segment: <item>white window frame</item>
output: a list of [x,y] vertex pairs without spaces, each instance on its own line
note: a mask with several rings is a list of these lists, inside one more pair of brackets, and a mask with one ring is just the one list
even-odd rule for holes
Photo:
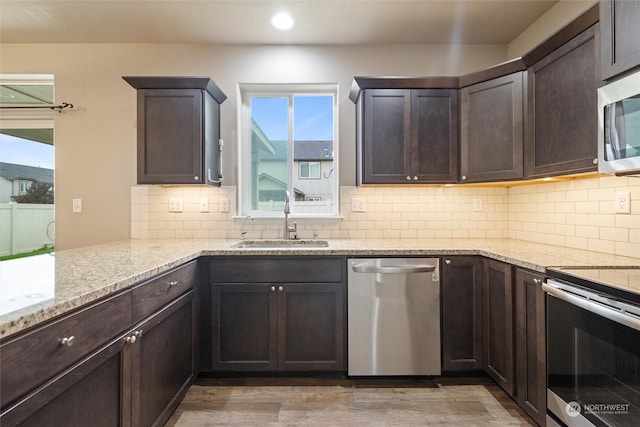
[[26,194],[26,193],[32,184],[32,181],[28,180],[19,180],[18,183],[18,195],[22,195]]
[[[285,97],[297,95],[329,94],[333,95],[333,166],[334,170],[333,201],[330,212],[320,213],[303,213],[292,211],[291,217],[300,218],[339,218],[339,171],[338,110],[338,85],[333,83],[309,84],[250,84],[240,83],[237,87],[237,96],[239,100],[237,117],[238,123],[238,192],[237,196],[238,200],[238,216],[245,216],[249,215],[255,218],[282,218],[282,212],[274,211],[263,211],[251,209],[251,200],[249,196],[251,189],[251,180],[244,177],[251,177],[251,112],[250,99],[255,96],[272,97],[280,96]],[[294,176],[297,172],[293,155],[293,144],[288,148],[291,150],[288,168],[289,186],[294,182]],[[293,110],[289,108],[289,134],[292,135],[293,119]],[[291,191],[291,200],[295,199]]]

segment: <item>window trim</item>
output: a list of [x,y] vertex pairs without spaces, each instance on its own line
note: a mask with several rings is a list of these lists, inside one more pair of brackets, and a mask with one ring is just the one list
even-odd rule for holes
[[[334,219],[340,218],[339,185],[339,166],[338,151],[339,143],[338,139],[339,95],[337,83],[265,84],[238,83],[236,93],[239,100],[237,118],[238,136],[237,153],[238,157],[237,216],[245,216],[249,215],[255,218],[282,218],[282,213],[278,211],[263,211],[251,209],[250,187],[251,183],[247,177],[251,177],[251,156],[244,153],[250,153],[251,133],[251,110],[250,101],[253,96],[271,97],[305,95],[325,94],[333,96],[333,177],[333,199],[331,212],[319,213],[302,213],[293,211],[290,217],[303,218]],[[293,148],[291,145],[291,159],[288,165],[288,175],[290,179],[290,186],[293,187],[294,175],[298,173],[293,156]],[[293,112],[289,109],[289,131],[292,135],[293,119]]]

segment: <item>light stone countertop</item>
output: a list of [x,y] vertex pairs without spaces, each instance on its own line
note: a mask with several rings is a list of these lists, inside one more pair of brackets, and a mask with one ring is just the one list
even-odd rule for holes
[[[117,292],[201,256],[230,255],[329,255],[352,256],[429,256],[480,255],[539,272],[544,272],[546,267],[561,266],[640,266],[640,258],[632,258],[507,239],[454,239],[422,240],[330,240],[327,248],[235,248],[239,240],[130,240],[55,252],[47,281],[43,279],[42,270],[39,278],[33,280],[47,282],[48,291],[35,291],[30,286],[18,285],[11,279],[10,274],[3,274],[4,262],[0,264],[0,297],[0,309],[0,340],[41,323]],[[1,309],[3,305],[9,307],[8,299],[27,301],[21,308],[10,307],[11,311]],[[40,298],[33,298],[34,291]]]

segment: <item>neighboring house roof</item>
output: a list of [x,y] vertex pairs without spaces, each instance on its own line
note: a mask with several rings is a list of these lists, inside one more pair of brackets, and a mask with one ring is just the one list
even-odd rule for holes
[[[329,160],[333,160],[333,141],[294,141],[294,160],[314,160],[318,161]],[[287,157],[287,141],[271,141],[271,146],[275,150],[272,152],[261,151],[260,158],[262,160],[285,160]]]
[[54,181],[54,170],[50,169],[30,166],[0,162],[0,176],[10,181],[21,180],[38,181],[36,182],[53,183]]
[[294,141],[294,160],[332,160],[333,156],[333,141]]

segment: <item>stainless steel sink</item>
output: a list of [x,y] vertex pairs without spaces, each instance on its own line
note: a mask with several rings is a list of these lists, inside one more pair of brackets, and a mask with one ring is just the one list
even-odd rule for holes
[[276,248],[274,249],[283,248],[317,248],[328,247],[328,241],[324,240],[286,240],[244,240],[233,245],[234,248]]

